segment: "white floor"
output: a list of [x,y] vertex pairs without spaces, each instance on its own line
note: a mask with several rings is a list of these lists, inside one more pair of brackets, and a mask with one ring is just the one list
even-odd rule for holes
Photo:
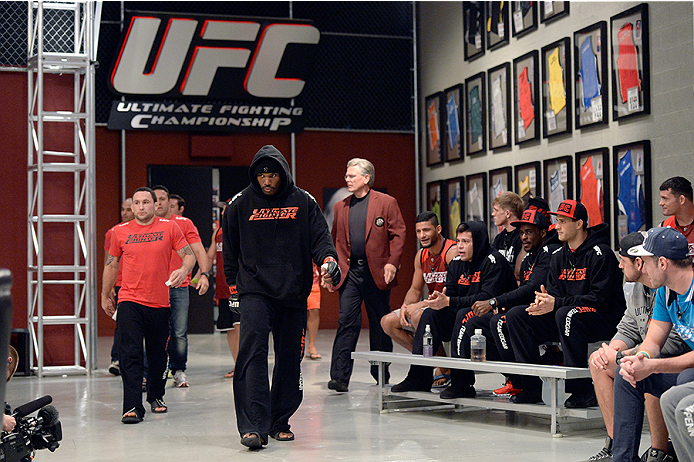
[[[440,460],[531,461],[564,462],[584,460],[601,450],[605,434],[604,429],[582,424],[563,427],[564,438],[553,438],[549,431],[549,419],[499,411],[469,410],[464,412],[442,411],[399,412],[380,414],[378,410],[376,388],[365,363],[356,363],[349,394],[337,394],[327,389],[333,330],[320,330],[317,346],[324,359],[316,361],[304,359],[303,370],[305,387],[303,404],[290,422],[296,435],[295,442],[279,442],[272,440],[265,449],[253,453],[240,445],[233,409],[232,381],[221,377],[233,366],[225,336],[220,333],[190,336],[188,375],[192,387],[186,389],[174,389],[169,381],[165,398],[170,412],[162,415],[147,414],[144,422],[137,425],[120,424],[122,391],[121,380],[105,372],[109,362],[110,339],[101,338],[99,342],[99,370],[90,376],[48,377],[15,377],[8,385],[8,401],[14,407],[46,394],[51,394],[63,425],[63,442],[54,454],[44,450],[37,453],[37,461],[148,461],[167,459],[177,461],[247,460],[290,461],[338,460],[345,461],[435,461]],[[502,383],[501,375],[487,374],[477,378],[481,388],[491,389]],[[391,383],[401,381],[407,373],[404,366],[393,365]],[[368,351],[368,331],[361,334],[358,350]],[[641,450],[648,448],[648,436],[644,434]]]

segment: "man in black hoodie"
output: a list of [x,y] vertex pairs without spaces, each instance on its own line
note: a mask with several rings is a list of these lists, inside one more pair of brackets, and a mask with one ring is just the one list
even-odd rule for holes
[[[490,246],[485,222],[470,221],[461,223],[457,228],[456,239],[459,254],[448,266],[446,282],[442,292],[435,291],[428,300],[429,309],[425,310],[420,318],[413,344],[413,354],[423,354],[423,335],[428,324],[433,338],[433,351],[437,351],[443,340],[452,339],[452,356],[469,357],[470,350],[469,339],[472,333],[466,334],[465,325],[473,315],[470,308],[477,300],[487,300],[517,287],[513,271],[505,258],[496,250]],[[431,385],[432,367],[412,365],[405,380],[391,388],[392,392],[421,391],[430,391]],[[451,370],[452,385],[446,390],[457,391],[458,396],[474,396],[474,373],[470,376],[467,371]]]
[[[584,205],[574,200],[564,200],[553,214],[557,216],[557,231],[559,239],[565,244],[552,254],[547,286],[542,286],[533,303],[525,310],[529,316],[507,316],[510,341],[518,362],[529,363],[540,363],[538,346],[547,341],[561,340],[565,366],[588,368],[588,343],[610,338],[616,333],[616,327],[626,308],[622,287],[622,276],[618,261],[609,245],[609,229],[606,223],[587,228],[588,214]],[[572,395],[563,404],[568,408],[582,408],[598,406],[591,379],[576,379],[566,381],[565,390]],[[541,397],[541,381],[536,378],[526,377],[523,384],[524,393],[531,397]]]
[[[256,153],[249,169],[250,185],[234,197],[226,208],[222,222],[224,274],[231,290],[230,305],[239,309],[242,325],[239,349],[233,384],[237,422],[242,444],[255,450],[267,444],[269,435],[282,442],[295,439],[288,421],[302,401],[302,384],[300,364],[303,353],[303,338],[307,315],[307,299],[313,283],[313,262],[321,266],[323,280],[338,285],[340,278],[337,256],[325,219],[315,199],[307,192],[295,186],[286,160],[274,146],[265,146]],[[275,360],[271,390],[268,383],[268,335],[273,333]]]

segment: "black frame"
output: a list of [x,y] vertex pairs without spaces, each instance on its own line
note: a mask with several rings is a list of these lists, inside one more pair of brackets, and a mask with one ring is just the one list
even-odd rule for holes
[[[535,161],[518,165],[514,167],[514,191],[524,199],[524,203],[527,203],[527,199],[525,199],[525,194],[522,194],[520,189],[522,184],[521,175],[526,172],[528,173],[528,186],[531,197],[542,197],[542,187],[541,164],[539,161]],[[534,182],[533,181],[533,172],[535,177]]]
[[485,28],[487,40],[487,49],[491,51],[495,49],[508,44],[510,35],[509,12],[508,1],[504,2],[500,1],[492,1],[486,3],[487,10],[486,23],[492,24],[492,16],[497,6],[499,9],[499,17],[500,21],[497,24],[497,33],[496,33]]
[[446,201],[444,187],[444,180],[439,180],[427,183],[427,190],[426,201],[427,199],[425,210],[436,212],[435,207],[435,199],[434,194],[438,193],[438,197],[439,205],[438,209],[439,213],[437,214],[440,223],[445,227],[445,211],[444,209]]
[[[572,199],[574,196],[574,191],[573,182],[574,178],[573,171],[573,156],[569,155],[545,160],[543,162],[543,183],[545,195],[544,197],[547,201],[551,210],[556,211],[561,201],[565,199]],[[552,190],[551,178],[555,173],[559,173],[559,184],[563,187],[564,193],[563,197],[553,201],[551,192]]]
[[[464,157],[464,139],[465,139],[462,107],[464,102],[464,84],[458,84],[444,90],[445,124],[445,142],[443,145],[445,153],[445,161],[453,161],[462,160]],[[451,138],[451,108],[449,105],[452,99],[455,105],[455,117],[457,120],[457,125],[452,125],[457,127],[458,135],[457,140]]]
[[[570,7],[569,5],[570,1],[554,2],[546,2],[542,1],[540,4],[540,23],[547,23],[552,22],[558,19],[569,15],[569,11]],[[552,3],[552,12],[548,13],[546,11],[546,3]]]
[[[440,164],[444,162],[443,142],[443,131],[442,116],[445,114],[442,112],[443,92],[436,93],[425,98],[425,111],[426,119],[425,128],[426,150],[426,165],[431,166]],[[435,129],[437,135],[436,144],[433,143],[432,131]],[[436,121],[432,124],[432,117],[436,116]]]
[[[596,178],[602,181],[602,197],[597,197],[598,200],[602,199],[603,209],[601,213],[603,218],[601,222],[609,223],[610,219],[610,191],[609,158],[609,148],[598,148],[590,150],[575,153],[576,191],[575,198],[585,204],[590,218],[591,214],[592,204],[586,204],[582,197],[582,165],[586,162],[589,157],[593,157],[600,162],[597,166],[592,166]],[[589,226],[594,226],[598,224],[589,219]]]
[[[574,32],[575,100],[575,125],[577,129],[593,125],[608,124],[608,96],[609,90],[608,77],[607,25],[607,21],[601,21]],[[582,65],[581,47],[589,36],[591,39],[592,55],[598,54],[595,61],[597,80],[600,86],[600,95],[591,98],[590,106],[586,106],[583,96],[583,81],[581,73]]]
[[[466,203],[465,196],[465,178],[462,176],[445,180],[445,194],[447,199],[446,204],[446,217],[447,225],[445,228],[442,223],[442,229],[445,237],[455,240],[456,236],[455,228],[464,220],[465,214],[465,207]],[[456,188],[458,195],[458,215],[454,217],[452,213],[454,209],[452,206],[452,200],[454,200],[455,196],[452,191],[456,192]]]
[[[511,103],[510,99],[511,95],[511,64],[507,62],[488,70],[488,111],[489,117],[488,126],[489,150],[498,150],[512,147],[512,131],[509,130],[509,124],[512,124],[511,111]],[[500,93],[503,115],[505,119],[505,127],[500,131],[499,135],[495,137],[494,109],[495,93],[494,81],[497,77],[500,78]]]
[[[538,116],[540,108],[539,100],[540,96],[539,85],[539,51],[533,50],[513,60],[514,92],[514,142],[518,145],[526,142],[540,139],[540,124]],[[533,121],[525,127],[525,122],[521,116],[519,98],[520,98],[519,85],[519,76],[522,72],[518,66],[522,66],[528,62],[528,76],[531,93],[531,99],[533,111]],[[522,120],[524,127],[521,132],[519,126]],[[522,134],[526,136],[519,136]],[[531,132],[529,136],[528,132]]]
[[[553,136],[572,132],[572,94],[571,90],[572,86],[571,81],[571,46],[570,38],[565,37],[542,48],[542,79],[543,83],[542,87],[543,101],[542,109],[543,119],[543,138],[547,138]],[[549,76],[549,58],[557,49],[559,65],[564,64],[562,68],[562,80],[561,84],[563,92],[564,105],[557,113],[552,109]]]
[[[472,175],[465,176],[465,221],[482,221],[487,223],[488,213],[487,188],[487,172],[483,172]],[[470,203],[470,193],[475,190],[472,185],[477,186],[476,191],[478,191],[477,200],[479,197],[479,191],[481,190],[482,217],[477,217],[472,213],[476,211],[478,212],[481,210],[473,210],[473,204]]]
[[[613,120],[617,121],[626,118],[650,113],[650,58],[649,35],[649,20],[648,5],[643,3],[610,18],[610,34],[612,57],[612,88]],[[638,66],[640,61],[640,67],[637,71],[637,76],[640,80],[640,92],[637,86],[626,89],[627,100],[624,102],[624,94],[621,89],[619,57],[619,35],[621,28],[626,26],[632,19],[635,20],[630,37],[635,48]],[[634,92],[629,91],[633,88],[637,88]]]
[[[613,146],[613,175],[614,189],[613,200],[615,205],[614,210],[614,237],[617,244],[628,233],[639,230],[644,231],[650,229],[653,225],[652,221],[651,176],[651,146],[650,139],[636,142]],[[622,214],[620,208],[620,175],[628,171],[620,165],[620,158],[624,157],[629,150],[632,169],[635,177],[640,177],[643,203],[640,212],[641,225],[635,229],[626,214]],[[636,196],[638,202],[638,190]]]
[[[486,28],[485,21],[486,16],[485,11],[485,2],[481,1],[466,2],[464,1],[462,6],[463,10],[463,34],[464,56],[464,61],[471,61],[484,55],[485,51]],[[471,25],[478,33],[473,36],[471,41],[470,37]],[[470,18],[475,12],[479,12],[474,21]]]
[[[492,203],[494,199],[498,194],[494,194],[494,184],[500,179],[502,182],[502,190],[499,192],[513,191],[513,169],[509,166],[488,171],[488,192],[489,208],[490,214],[492,209]],[[491,242],[499,232],[498,228],[494,225],[492,217],[489,218],[488,229],[490,240]]]
[[[465,80],[465,91],[466,89],[465,104],[466,115],[465,122],[466,134],[465,139],[466,155],[472,155],[486,153],[486,136],[487,132],[486,123],[487,116],[486,111],[486,105],[485,72],[481,72]],[[470,92],[477,86],[478,88],[478,97],[479,101],[480,133],[473,141],[472,131],[473,127],[472,120],[473,115],[471,106],[474,102],[470,96]]]
[[[538,29],[538,11],[537,2],[531,2],[530,8],[524,16],[520,4],[522,2],[516,1],[512,1],[512,14],[511,18],[513,37],[520,37]],[[520,23],[524,26],[518,31],[516,26]]]

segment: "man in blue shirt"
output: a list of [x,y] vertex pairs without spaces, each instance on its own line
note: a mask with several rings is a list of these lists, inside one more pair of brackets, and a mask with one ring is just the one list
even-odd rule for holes
[[[671,388],[694,381],[694,352],[689,352],[676,357],[660,358],[660,352],[673,326],[679,335],[690,347],[694,347],[694,309],[692,305],[694,270],[688,254],[687,240],[681,233],[671,228],[653,228],[648,231],[643,244],[629,249],[628,255],[643,257],[645,271],[652,280],[654,287],[660,287],[656,295],[652,320],[645,339],[636,354],[617,358],[620,363],[619,374],[615,374],[614,393],[614,429],[613,460],[626,462],[639,461],[637,453],[641,435],[644,411],[644,394],[648,393],[658,397]],[[647,461],[664,461],[672,459],[661,451],[650,450]],[[683,456],[692,449],[672,439],[681,460],[692,460]],[[666,422],[672,435],[671,423],[667,417]],[[670,404],[660,404],[664,409]]]

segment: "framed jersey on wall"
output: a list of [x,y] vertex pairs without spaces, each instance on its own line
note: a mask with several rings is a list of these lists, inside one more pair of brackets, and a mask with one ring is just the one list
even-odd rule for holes
[[637,142],[620,145],[613,147],[613,159],[614,203],[614,234],[616,242],[631,232],[649,230],[652,226],[651,181],[651,164],[650,160],[651,148],[649,139]]
[[575,153],[575,164],[577,174],[576,189],[576,198],[586,207],[589,218],[589,227],[602,223],[608,223],[610,206],[609,185],[609,148],[600,148],[592,150]]

